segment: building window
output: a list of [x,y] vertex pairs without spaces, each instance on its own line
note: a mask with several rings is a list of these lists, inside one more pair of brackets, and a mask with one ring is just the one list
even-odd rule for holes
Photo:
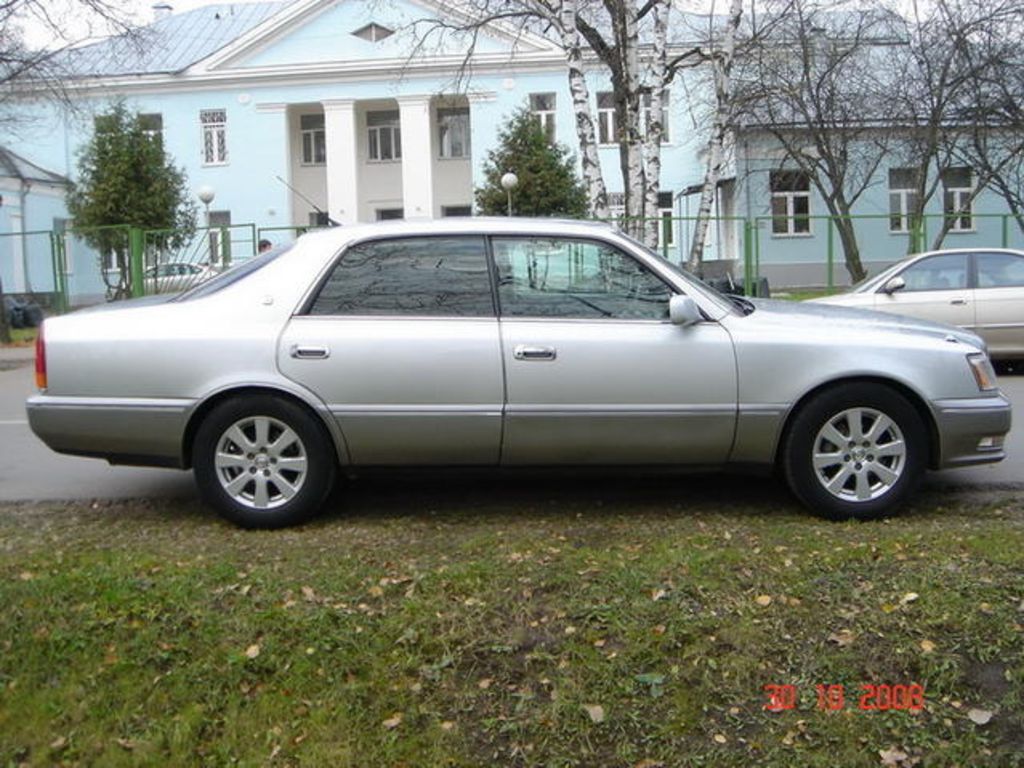
[[472,215],[472,210],[470,205],[456,205],[454,206],[442,206],[441,210],[442,214],[442,217],[468,217]]
[[148,136],[162,141],[163,122],[161,113],[143,113],[138,116],[140,126],[143,132]]
[[[208,217],[208,228],[207,232],[208,244],[207,263],[214,265],[229,266],[230,261],[231,234],[230,229],[231,223],[231,212],[227,210],[210,210]],[[222,241],[221,237],[222,232],[225,237]]]
[[468,158],[470,154],[470,118],[468,106],[459,108],[437,108],[439,147],[439,157],[444,158]]
[[404,219],[404,208],[376,209],[376,221],[396,220]]
[[770,176],[772,226],[773,234],[786,236],[810,234],[810,184],[808,174],[797,171],[771,171]]
[[673,206],[673,193],[670,191],[663,191],[658,193],[658,213],[660,218],[658,232],[658,245],[662,245],[662,236],[667,232],[667,239],[665,243],[668,247],[674,247],[676,243],[676,236],[675,232],[676,224],[673,218],[674,213]]
[[614,95],[610,92],[599,92],[597,96],[598,114],[598,138],[599,144],[615,144],[618,139],[617,122],[615,110]]
[[[668,143],[670,140],[669,101],[669,92],[664,90],[662,98],[661,111],[662,133],[661,143]],[[651,93],[645,93],[643,97],[643,126],[645,133],[652,120],[651,103]]]
[[553,142],[555,138],[556,124],[556,93],[535,93],[529,95],[530,110],[537,120],[542,131],[548,140]]
[[375,23],[371,23],[351,33],[351,34],[366,41],[376,43],[394,34],[394,30]]
[[943,187],[943,203],[945,216],[952,219],[951,232],[973,231],[973,195],[974,191],[972,170],[967,167],[952,167],[942,171],[941,176]]
[[373,161],[393,161],[401,159],[401,140],[399,111],[372,111],[367,113],[368,139],[368,158]]
[[898,233],[909,232],[916,228],[918,223],[913,212],[917,209],[919,200],[917,180],[919,172],[914,168],[890,168],[889,173],[889,228],[891,232]]
[[302,165],[323,165],[326,160],[326,150],[325,119],[323,114],[300,115],[300,123],[302,150]]
[[202,130],[203,164],[208,165],[221,165],[228,163],[228,153],[226,141],[226,110],[220,109],[200,111],[200,119]]

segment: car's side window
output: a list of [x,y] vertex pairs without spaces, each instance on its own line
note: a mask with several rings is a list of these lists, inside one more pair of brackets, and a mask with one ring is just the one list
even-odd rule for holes
[[503,316],[593,319],[638,319],[663,320],[667,318],[672,289],[637,260],[609,245],[588,240],[542,237],[498,238],[491,240],[498,273],[499,299]]
[[948,290],[966,289],[968,285],[968,256],[962,253],[954,253],[929,257],[918,262],[906,269],[901,274],[905,282],[904,292]]
[[976,255],[977,273],[977,288],[1005,287],[1017,287],[1024,286],[1024,257],[1008,253],[980,253]]
[[310,315],[393,315],[449,317],[493,317],[495,313],[487,262],[485,240],[480,236],[445,236],[400,238],[368,242],[349,247],[337,262],[308,310]]

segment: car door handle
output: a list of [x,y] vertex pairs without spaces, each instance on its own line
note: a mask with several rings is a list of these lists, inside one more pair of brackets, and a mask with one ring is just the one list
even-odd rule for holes
[[329,357],[330,353],[328,347],[318,346],[308,346],[295,344],[290,348],[290,357],[298,359],[324,359]]
[[961,306],[967,304],[967,300],[963,298],[955,298],[950,301],[951,305]]
[[514,358],[518,360],[555,360],[557,356],[556,348],[544,346],[518,345],[514,349]]

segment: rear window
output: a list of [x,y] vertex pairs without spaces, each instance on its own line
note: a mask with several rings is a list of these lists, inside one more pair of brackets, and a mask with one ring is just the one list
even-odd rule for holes
[[251,259],[236,265],[224,272],[186,291],[174,298],[176,302],[202,298],[216,293],[256,272],[289,251],[292,245],[278,247],[269,251],[259,254]]

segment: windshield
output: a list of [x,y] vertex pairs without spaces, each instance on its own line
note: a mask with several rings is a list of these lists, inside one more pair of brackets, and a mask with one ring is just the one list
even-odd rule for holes
[[176,302],[191,300],[208,296],[214,294],[254,273],[291,249],[291,245],[278,247],[257,255],[246,261],[239,263],[222,273],[185,291],[172,300]]

